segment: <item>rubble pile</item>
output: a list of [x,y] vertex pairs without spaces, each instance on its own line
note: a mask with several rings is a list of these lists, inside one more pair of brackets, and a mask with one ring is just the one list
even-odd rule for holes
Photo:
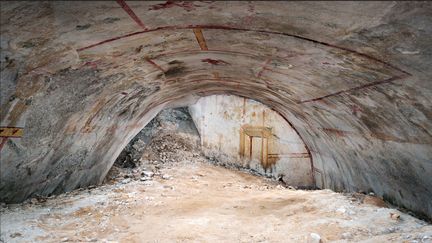
[[157,115],[126,147],[120,154],[106,178],[107,182],[113,181],[119,181],[126,183],[132,180],[139,180],[143,181],[150,180],[154,176],[159,176],[164,179],[168,179],[169,176],[160,174],[160,168],[172,166],[181,163],[190,163],[200,161],[202,162],[206,160],[200,153],[199,139],[199,135],[189,114],[187,108],[177,108],[173,109],[166,109]]

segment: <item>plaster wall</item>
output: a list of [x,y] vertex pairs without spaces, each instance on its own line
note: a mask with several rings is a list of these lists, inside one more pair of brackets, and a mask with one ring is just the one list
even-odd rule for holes
[[[223,163],[251,169],[261,174],[281,179],[289,185],[302,186],[312,186],[313,182],[311,170],[311,160],[308,152],[303,142],[294,129],[276,112],[256,101],[231,95],[213,95],[201,98],[194,104],[189,107],[190,113],[201,136],[201,143],[204,153],[208,156],[214,157]],[[263,129],[270,132],[268,137]],[[254,131],[259,134],[248,135]]]

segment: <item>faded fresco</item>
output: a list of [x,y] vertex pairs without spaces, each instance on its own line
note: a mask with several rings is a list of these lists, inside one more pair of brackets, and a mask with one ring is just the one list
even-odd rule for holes
[[201,136],[201,143],[207,155],[215,157],[220,161],[251,169],[265,175],[280,179],[289,184],[301,186],[309,186],[313,181],[311,173],[311,160],[305,145],[294,129],[276,112],[256,101],[235,96],[223,95],[216,95],[201,98],[193,105],[189,107],[193,119]]

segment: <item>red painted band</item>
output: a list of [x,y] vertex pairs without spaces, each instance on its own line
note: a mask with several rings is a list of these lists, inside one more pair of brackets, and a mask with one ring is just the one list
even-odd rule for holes
[[356,54],[378,62],[385,65],[390,67],[405,74],[410,75],[409,73],[396,67],[391,64],[374,57],[351,49],[320,41],[297,35],[282,32],[263,30],[259,30],[242,28],[226,26],[218,25],[187,25],[185,26],[163,26],[150,29],[146,29],[142,31],[135,32],[105,40],[88,46],[77,49],[77,51],[81,51],[100,45],[117,40],[145,33],[157,31],[162,30],[182,30],[198,28],[205,29],[228,30],[252,32],[270,34],[280,35],[287,36],[307,41],[342,50]]
[[144,25],[140,19],[127,4],[125,1],[126,0],[116,0],[117,2],[125,11],[143,30],[147,29]]

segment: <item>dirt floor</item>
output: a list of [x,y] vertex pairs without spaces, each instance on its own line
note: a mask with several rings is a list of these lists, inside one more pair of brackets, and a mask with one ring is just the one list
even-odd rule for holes
[[171,242],[313,242],[314,238],[320,237],[322,241],[359,242],[430,242],[432,238],[432,226],[398,210],[371,205],[376,201],[363,199],[364,203],[360,203],[359,197],[348,196],[327,190],[308,191],[288,189],[270,180],[240,171],[234,171],[200,162],[192,163],[183,162],[174,166],[167,166],[154,175],[149,174],[139,179],[116,179],[103,186],[91,189],[82,189],[52,198],[35,200],[19,205],[9,205],[1,211],[1,239],[5,242]]
[[341,194],[327,190],[305,191],[287,187],[274,180],[250,174],[245,171],[231,170],[215,165],[216,161],[203,157],[198,146],[199,136],[194,130],[185,110],[164,111],[127,146],[109,173],[104,184],[98,187],[76,190],[72,192],[48,198],[33,198],[21,204],[1,205],[0,238],[2,242],[189,242],[331,242],[432,242],[432,225],[392,208],[378,198],[362,194]]

